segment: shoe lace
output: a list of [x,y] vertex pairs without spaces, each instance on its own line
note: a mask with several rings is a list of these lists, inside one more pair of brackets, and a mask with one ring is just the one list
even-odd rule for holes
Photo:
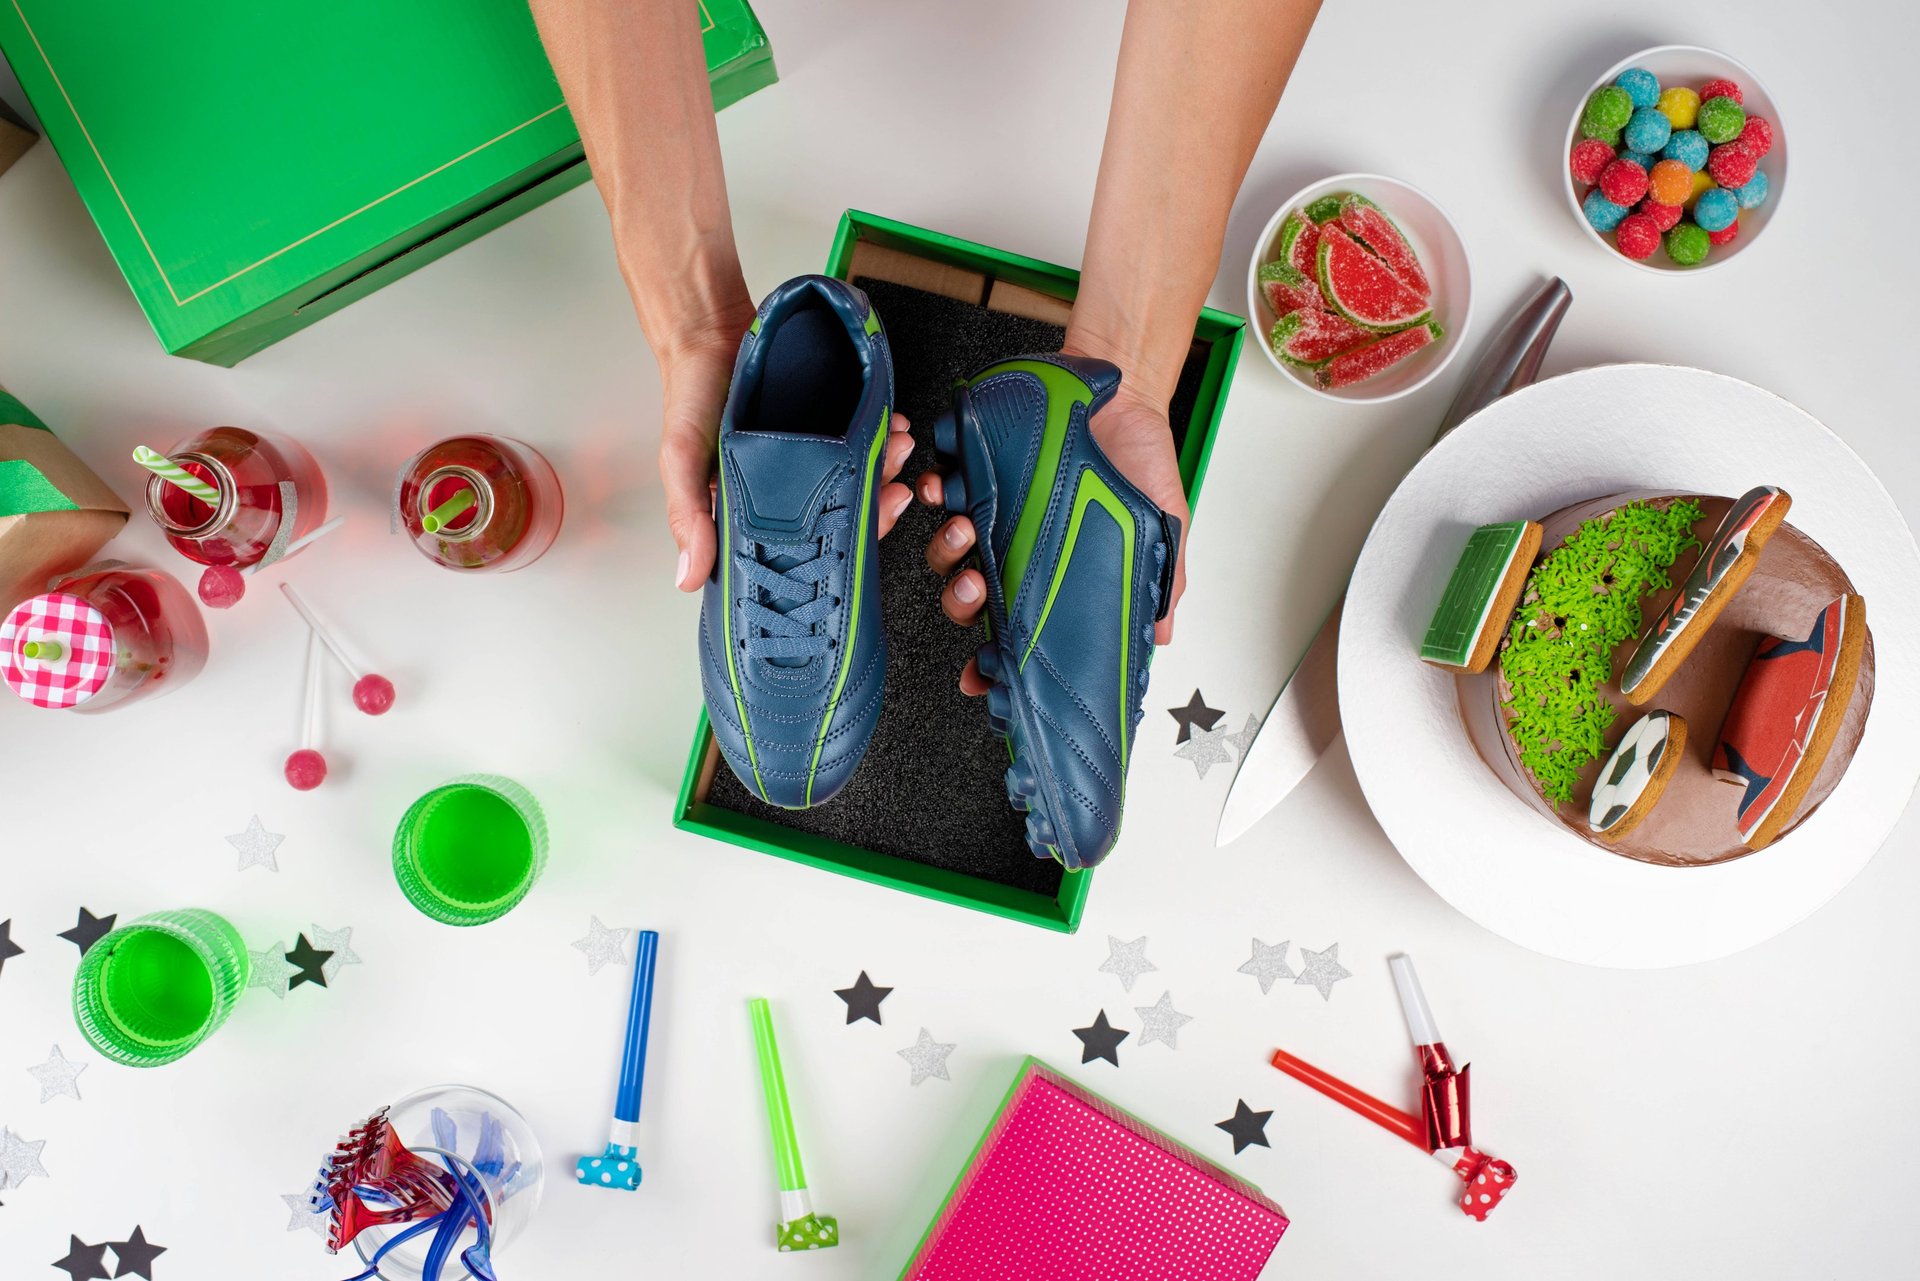
[[746,634],[740,644],[763,659],[804,662],[818,656],[837,643],[824,626],[841,601],[829,591],[829,582],[846,553],[834,548],[831,530],[822,531],[822,523],[843,509],[828,508],[807,533],[785,538],[758,538],[736,553],[742,580],[750,590],[736,602],[743,610]]

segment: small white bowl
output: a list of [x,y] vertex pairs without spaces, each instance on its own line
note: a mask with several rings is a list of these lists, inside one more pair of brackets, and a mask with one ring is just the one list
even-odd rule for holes
[[[1666,45],[1647,49],[1615,64],[1583,91],[1575,104],[1558,161],[1560,180],[1574,218],[1587,237],[1615,260],[1645,271],[1667,274],[1696,274],[1736,259],[1758,239],[1778,209],[1786,188],[1788,132],[1775,100],[1752,70],[1732,57],[1698,46]],[[1726,78],[1741,86],[1746,111],[1765,117],[1773,127],[1773,146],[1759,164],[1769,181],[1768,200],[1756,209],[1740,212],[1741,231],[1731,245],[1713,247],[1702,264],[1681,268],[1666,257],[1664,246],[1646,261],[1634,260],[1621,253],[1611,238],[1593,229],[1580,206],[1585,193],[1569,172],[1569,157],[1578,138],[1582,113],[1590,94],[1633,66],[1653,72],[1663,89],[1679,85],[1697,90],[1711,79]]]
[[[1257,241],[1248,270],[1248,314],[1257,344],[1270,363],[1293,383],[1322,398],[1349,403],[1379,403],[1405,396],[1425,385],[1445,368],[1468,336],[1472,315],[1469,261],[1464,242],[1450,216],[1429,196],[1407,183],[1377,174],[1350,173],[1331,176],[1298,192],[1278,209]],[[1258,274],[1263,265],[1278,258],[1278,234],[1287,215],[1327,195],[1356,193],[1380,206],[1406,236],[1433,285],[1433,316],[1444,332],[1439,343],[1368,380],[1340,389],[1321,388],[1310,373],[1284,362],[1272,349],[1266,338],[1277,317],[1261,289]]]

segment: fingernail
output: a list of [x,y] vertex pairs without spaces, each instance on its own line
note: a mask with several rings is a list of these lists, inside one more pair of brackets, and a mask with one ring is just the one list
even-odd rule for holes
[[943,541],[950,547],[956,549],[964,549],[970,540],[968,529],[964,523],[956,521],[950,523],[944,528],[942,533]]
[[686,587],[690,568],[690,553],[683,548],[679,554],[678,558],[675,581],[677,587],[684,589]]
[[971,574],[963,574],[954,581],[954,592],[956,599],[963,603],[971,604],[979,599],[981,592],[980,587]]

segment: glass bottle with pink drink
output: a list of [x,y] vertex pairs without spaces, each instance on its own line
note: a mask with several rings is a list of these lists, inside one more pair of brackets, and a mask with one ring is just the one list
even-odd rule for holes
[[55,582],[49,591],[18,604],[0,623],[0,679],[20,698],[38,707],[93,712],[105,711],[172,690],[196,676],[209,656],[207,632],[196,602],[180,583],[161,570],[105,562]]
[[499,436],[471,434],[440,441],[415,456],[402,471],[396,491],[396,519],[420,552],[448,569],[509,572],[535,562],[553,544],[564,518],[564,496],[557,474],[541,453],[520,442]]
[[328,496],[326,481],[310,453],[296,441],[239,427],[221,426],[195,435],[164,455],[137,449],[135,458],[151,471],[146,494],[148,511],[175,549],[198,564],[242,569],[281,557],[291,544],[316,530],[325,522]]

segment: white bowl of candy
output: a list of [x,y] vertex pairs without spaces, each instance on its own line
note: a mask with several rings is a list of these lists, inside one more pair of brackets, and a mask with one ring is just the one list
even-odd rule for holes
[[1667,45],[1640,51],[1601,74],[1574,105],[1562,153],[1562,180],[1570,208],[1590,239],[1616,258],[1645,270],[1666,273],[1696,272],[1733,260],[1758,238],[1776,212],[1786,183],[1787,135],[1774,99],[1751,69],[1729,56],[1696,46]]
[[1472,312],[1469,264],[1464,242],[1451,218],[1430,196],[1405,182],[1375,174],[1351,173],[1331,176],[1300,191],[1278,209],[1256,243],[1248,273],[1248,313],[1266,358],[1292,382],[1324,398],[1352,403],[1378,403],[1408,395],[1438,375],[1467,337]]

